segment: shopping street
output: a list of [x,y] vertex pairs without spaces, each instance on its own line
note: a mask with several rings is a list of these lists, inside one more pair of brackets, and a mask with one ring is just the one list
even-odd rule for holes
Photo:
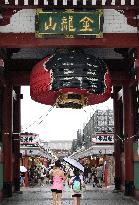
[[[92,185],[93,184],[90,184],[86,186],[86,190],[84,190],[82,196],[81,201],[81,205],[135,205],[139,204],[137,201],[136,201],[131,197],[127,197],[122,193],[121,192],[117,193],[113,191],[113,187],[104,188],[100,189],[95,187],[94,189]],[[38,187],[28,188],[23,188],[22,187],[23,193],[14,193],[12,198],[8,198],[3,201],[1,205],[48,205],[52,205],[52,197],[50,189],[50,185],[47,185],[43,187],[36,186]],[[71,191],[67,184],[64,188],[63,193],[63,204],[61,205],[72,205]]]

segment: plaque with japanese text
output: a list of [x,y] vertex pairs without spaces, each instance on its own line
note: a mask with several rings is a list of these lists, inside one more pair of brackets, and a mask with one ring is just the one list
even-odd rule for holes
[[36,38],[102,38],[103,36],[103,11],[101,10],[94,10],[90,12],[74,12],[73,10],[69,10],[62,12],[63,11],[55,12],[45,12],[41,10],[37,10],[36,21]]
[[38,146],[39,138],[40,137],[36,134],[21,134],[20,139],[20,145],[24,146],[23,145],[30,147]]
[[114,142],[114,135],[113,134],[109,134],[99,133],[101,134],[96,134],[95,138],[92,138],[92,142],[96,143],[97,144],[113,144]]

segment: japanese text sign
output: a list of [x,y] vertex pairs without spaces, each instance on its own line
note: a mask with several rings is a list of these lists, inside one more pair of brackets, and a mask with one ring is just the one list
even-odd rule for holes
[[36,37],[39,38],[75,38],[73,37],[80,38],[102,38],[103,36],[102,32],[103,22],[103,14],[102,10],[96,10],[89,12],[75,12],[72,10],[68,10],[64,12],[58,11],[60,12],[44,12],[40,10],[37,10],[36,21]]
[[92,140],[94,143],[99,143],[106,144],[109,143],[107,144],[112,143],[113,145],[114,141],[114,135],[112,134],[97,134],[95,139],[94,137]]
[[20,144],[34,144],[38,143],[38,135],[32,135],[34,134],[30,135],[21,135],[20,138]]

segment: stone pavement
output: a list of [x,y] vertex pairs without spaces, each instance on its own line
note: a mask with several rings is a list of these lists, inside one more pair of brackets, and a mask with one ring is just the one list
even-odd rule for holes
[[[139,204],[138,202],[134,200],[130,197],[126,197],[121,193],[114,193],[113,191],[113,187],[104,188],[100,189],[101,188],[94,188],[91,184],[86,186],[86,190],[83,190],[81,201],[81,205],[135,205]],[[12,198],[4,199],[1,204],[2,205],[52,205],[52,195],[50,189],[50,185],[47,185],[43,187],[23,188],[23,193],[21,194],[14,193]],[[71,191],[69,187],[65,185],[63,192],[63,204],[61,205],[72,205]]]

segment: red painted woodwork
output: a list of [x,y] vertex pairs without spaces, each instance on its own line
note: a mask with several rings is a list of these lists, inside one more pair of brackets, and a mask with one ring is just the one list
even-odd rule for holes
[[124,125],[124,129],[125,139],[124,143],[125,159],[125,181],[134,181],[133,164],[133,141],[134,129],[133,122],[134,124],[133,115],[133,108],[132,93],[132,89],[127,86],[129,85],[124,85],[123,90],[123,94],[124,112],[124,120],[123,118]]
[[129,10],[124,10],[120,12],[123,13],[127,19],[127,23],[132,26],[137,27],[139,27],[139,19],[137,19],[137,16],[139,13],[138,9],[136,12],[136,10],[128,9]]
[[14,92],[15,90],[17,97],[15,101],[14,99],[13,106],[13,133],[17,133],[15,134],[13,134],[13,144],[14,160],[13,175],[15,191],[19,191],[20,189],[20,134],[17,134],[21,132],[21,107],[20,96],[19,98],[20,94],[20,87],[14,87]]
[[0,163],[3,163],[3,147],[0,151]]
[[120,105],[121,107],[121,103],[118,99],[118,92],[117,92],[118,90],[115,86],[113,89],[113,98],[114,102],[113,100],[114,110],[114,150],[115,166],[115,180],[120,180],[116,182],[118,183],[116,184],[115,182],[115,187],[116,189],[120,189],[120,183],[122,176],[121,178],[122,173],[121,168],[121,160],[118,159],[120,159],[122,150],[121,149],[122,145],[122,141],[121,140],[118,136],[120,136],[121,132],[121,120],[123,119],[120,119],[122,113],[119,112],[121,112]]
[[30,71],[17,71],[19,72],[15,71],[8,71],[6,75],[9,80],[14,86],[29,85],[30,81]]
[[0,26],[4,26],[10,23],[10,18],[11,18],[13,14],[14,14],[19,10],[8,9],[6,10],[2,10],[1,12],[2,18],[0,20]]
[[[101,39],[36,39],[34,33],[0,33],[0,48],[23,48],[64,47],[84,47],[107,48],[137,48],[136,73],[137,80],[139,80],[139,42],[137,33],[104,33],[104,37]],[[17,65],[14,71],[7,71],[6,74],[7,79],[12,83],[4,88],[3,107],[4,112],[2,117],[3,123],[3,141],[4,149],[3,153],[4,169],[4,184],[12,184],[13,168],[12,155],[12,121],[13,117],[12,112],[12,88],[11,84],[15,85],[29,85],[30,77],[30,73],[31,67],[27,72],[24,64],[20,66],[23,71],[19,71]],[[131,81],[127,73],[119,71],[111,71],[112,85],[121,85],[126,84],[129,86],[124,86],[124,131],[128,138],[125,141],[125,181],[133,181],[133,141],[132,134],[133,136],[133,127],[132,98],[131,87],[135,81]],[[115,176],[121,177],[121,168],[120,153],[121,143],[117,138],[116,134],[120,133],[120,106],[115,97],[114,106],[115,128],[115,158],[116,162],[115,167]],[[39,97],[40,102],[46,98],[46,90],[49,89],[48,83],[50,82],[50,73],[46,71],[39,70],[40,80],[38,83],[39,86],[36,90]],[[29,9],[39,7],[34,5],[28,6],[22,6],[21,1],[19,6],[2,5],[3,9],[5,6],[6,10],[2,10],[4,18],[0,21],[0,25],[4,25],[9,23],[10,17],[12,13],[10,14],[10,8],[19,9],[24,8]],[[136,17],[137,9],[139,9],[139,5],[134,6],[130,6],[126,7],[128,12],[124,11],[127,18],[127,23],[133,26],[137,26],[138,22],[132,17]],[[19,149],[19,141],[15,141],[13,144],[16,153],[15,158],[14,170],[17,169],[16,172],[17,176],[14,173],[14,177],[17,177],[18,181],[19,173],[19,155],[18,157]],[[53,93],[49,92],[47,102],[54,104],[56,99],[58,95],[58,92]],[[122,10],[126,6],[115,6],[107,5],[104,7],[102,7],[101,4],[96,7],[102,8],[112,8]],[[20,120],[18,115],[14,120],[18,119],[17,126],[19,127],[14,128],[14,131],[20,132],[19,124]],[[26,158],[24,164],[27,168],[28,159]],[[46,72],[48,75],[40,76]],[[27,172],[25,184],[27,185]],[[44,90],[42,96],[39,94]],[[41,86],[42,81],[46,82],[42,85]],[[131,8],[136,10],[134,11],[129,9]],[[7,10],[9,13],[7,16]],[[139,3],[138,0],[135,2]],[[14,138],[18,136],[13,136]],[[8,188],[13,188],[9,186]],[[94,5],[93,8],[96,8]],[[92,98],[94,99],[94,95]]]
[[135,62],[136,72],[136,79],[139,80],[139,47],[137,47],[136,50],[136,58]]
[[2,116],[3,124],[3,134],[2,132],[3,140],[2,138],[3,144],[3,158],[4,172],[4,176],[3,180],[4,182],[4,186],[3,190],[4,196],[11,196],[12,194],[12,181],[13,171],[12,173],[13,168],[13,164],[12,149],[12,119],[13,121],[12,112],[12,85],[10,84],[9,83],[5,89],[4,88],[3,103],[3,109],[4,111]]
[[128,48],[139,47],[138,35],[135,33],[104,33],[104,37],[101,39],[97,38],[97,39],[51,39],[39,39],[35,38],[35,34],[33,33],[0,33],[0,47],[3,48],[25,48],[48,47],[66,47],[64,46],[71,47],[89,47],[108,48]]
[[5,85],[5,81],[6,83],[4,73],[5,69],[4,66],[4,62],[3,57],[2,59],[0,55],[0,87],[6,86]]

